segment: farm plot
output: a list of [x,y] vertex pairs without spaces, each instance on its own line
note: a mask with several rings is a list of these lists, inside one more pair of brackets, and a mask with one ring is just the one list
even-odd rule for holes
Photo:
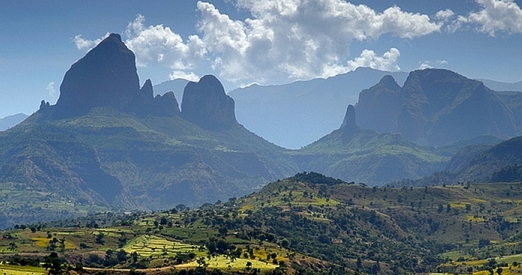
[[135,252],[144,257],[148,257],[152,255],[167,255],[172,256],[181,253],[196,252],[197,247],[192,245],[183,243],[170,241],[166,239],[157,236],[151,235],[144,235],[131,240],[123,248],[126,252],[131,253]]
[[15,266],[3,264],[0,264],[0,273],[6,275],[42,275],[47,273],[47,271],[43,268],[39,267],[23,266]]
[[[279,266],[270,263],[257,260],[237,258],[236,259],[232,259],[226,256],[217,256],[210,259],[206,258],[204,260],[208,268],[212,268],[224,270],[240,270],[259,269],[263,271],[272,270]],[[202,262],[197,260],[192,262],[184,264],[176,265],[176,268],[193,268],[201,266]]]

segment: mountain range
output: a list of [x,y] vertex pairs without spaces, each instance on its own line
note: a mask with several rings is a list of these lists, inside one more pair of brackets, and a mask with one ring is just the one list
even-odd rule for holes
[[[522,127],[522,118],[515,115],[522,106],[512,101],[508,104],[504,96],[488,88],[480,81],[472,80],[451,71],[436,69],[426,69],[411,72],[402,87],[397,84],[391,76],[384,77],[379,83],[361,92],[356,107],[358,115],[358,124],[363,128],[376,130],[383,133],[392,132],[399,133],[409,140],[421,144],[437,146],[445,145],[462,140],[482,136],[490,135],[502,138],[509,138],[520,134]],[[521,94],[516,94],[515,97],[521,98]]]
[[[268,182],[294,173],[299,170],[291,157],[283,154],[285,150],[262,139],[242,127],[235,119],[233,100],[226,95],[220,82],[214,76],[205,76],[198,83],[192,82],[185,87],[181,110],[173,93],[153,96],[153,86],[149,80],[140,88],[134,60],[134,54],[123,44],[119,35],[112,34],[71,67],[64,77],[58,102],[54,105],[42,101],[40,109],[22,123],[0,134],[0,182],[7,196],[17,194],[17,189],[55,196],[55,200],[71,202],[77,207],[84,205],[99,205],[121,209],[163,209],[176,204],[185,204],[191,206],[248,193]],[[36,200],[30,200],[23,211],[30,212],[42,207]]]
[[[483,150],[498,148],[515,148],[520,141],[516,139],[491,147],[500,141],[520,134],[522,97],[516,92],[494,92],[481,83],[450,71],[431,69],[382,76],[376,85],[361,91],[357,105],[346,105],[335,130],[299,150],[289,150],[271,143],[251,132],[236,120],[236,101],[226,93],[219,80],[210,74],[195,82],[187,82],[184,87],[181,102],[172,90],[159,95],[149,79],[140,87],[133,52],[126,47],[118,34],[112,34],[68,69],[60,87],[60,97],[55,105],[42,101],[39,110],[17,126],[0,133],[0,185],[4,199],[0,226],[52,217],[68,217],[87,212],[108,210],[153,210],[170,208],[180,203],[191,207],[247,194],[259,189],[267,183],[303,171],[315,171],[350,182],[361,182],[372,186],[429,176],[433,173],[452,167],[451,174],[470,166],[471,175],[460,174],[459,180],[474,181],[504,177],[517,178],[520,158],[491,153]],[[348,79],[346,75],[338,78],[293,84],[302,86],[289,99],[300,93],[304,100],[327,94],[333,98],[340,94],[326,91]],[[488,170],[488,163],[500,158],[507,159]],[[310,117],[319,117],[318,111],[308,105]],[[260,86],[252,86],[241,91],[247,94]],[[310,124],[300,131],[312,130],[315,126]],[[394,78],[405,79],[401,87]],[[359,75],[376,71],[358,70]]]

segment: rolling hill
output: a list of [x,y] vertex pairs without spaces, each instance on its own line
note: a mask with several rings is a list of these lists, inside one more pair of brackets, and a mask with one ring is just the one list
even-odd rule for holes
[[258,191],[247,196],[205,205],[198,209],[188,210],[180,206],[164,212],[126,214],[102,213],[83,218],[53,222],[17,225],[14,229],[2,232],[0,259],[26,265],[46,256],[60,259],[78,272],[137,272],[149,274],[240,274],[245,272],[260,274],[394,274],[460,273],[477,274],[504,269],[514,273],[521,271],[519,260],[522,256],[520,232],[522,219],[518,198],[522,197],[520,183],[468,184],[416,188],[366,187],[310,172],[273,182]]

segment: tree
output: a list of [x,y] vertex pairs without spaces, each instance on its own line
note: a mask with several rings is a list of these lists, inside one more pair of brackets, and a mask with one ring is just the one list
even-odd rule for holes
[[496,271],[498,275],[501,275],[503,271],[502,267],[498,267]]
[[127,259],[127,254],[125,250],[122,249],[117,252],[117,259],[121,262],[125,262]]
[[184,204],[178,204],[175,208],[176,210],[181,212],[187,210],[188,210],[188,206],[187,208]]
[[95,241],[98,245],[99,244],[103,245],[105,242],[103,239],[105,235],[104,236],[103,232],[99,232],[99,233],[96,237]]
[[52,252],[50,255],[45,257],[44,262],[44,268],[47,270],[50,275],[57,275],[62,274],[62,269],[61,260],[56,252]]
[[168,221],[166,217],[161,217],[160,222],[161,225],[167,225]]

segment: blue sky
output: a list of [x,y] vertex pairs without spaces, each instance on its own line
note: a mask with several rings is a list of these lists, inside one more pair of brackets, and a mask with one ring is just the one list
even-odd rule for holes
[[190,0],[124,1],[96,0],[86,1],[64,0],[0,0],[0,117],[21,112],[30,114],[37,109],[42,99],[54,104],[58,98],[60,84],[68,68],[109,33],[114,32],[120,33],[124,41],[136,54],[141,84],[149,77],[156,84],[178,77],[194,80],[206,74],[215,74],[229,91],[236,87],[253,83],[278,84],[318,77],[327,77],[353,70],[360,66],[393,71],[408,71],[428,67],[451,69],[471,78],[484,78],[506,82],[522,81],[522,0],[396,0],[359,0],[355,1],[331,0],[244,0],[198,1]]

